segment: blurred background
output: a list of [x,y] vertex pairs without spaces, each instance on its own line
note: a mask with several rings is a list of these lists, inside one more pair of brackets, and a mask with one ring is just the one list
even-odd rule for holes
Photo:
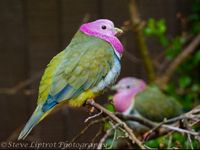
[[[117,27],[121,27],[128,26],[131,17],[129,11],[129,0],[36,0],[0,0],[0,91],[0,141],[14,140],[32,113],[36,106],[37,94],[41,74],[52,57],[65,48],[69,43],[71,39],[79,27],[83,22],[92,21],[101,18],[106,18],[112,20]],[[154,0],[150,1],[144,0],[138,0],[137,3],[140,18],[144,21],[144,25],[157,24],[156,20],[163,19],[163,25],[160,26],[166,28],[165,35],[169,38],[173,38],[185,31],[184,24],[184,17],[191,13],[192,4],[197,1],[181,0],[164,0],[166,1]],[[79,109],[70,109],[64,106],[59,110],[45,118],[40,124],[36,126],[30,135],[27,140],[32,140],[36,139],[40,141],[68,141],[74,137],[84,126],[83,120],[88,116],[87,110],[83,108]],[[134,33],[129,29],[120,37],[127,51],[122,60],[122,70],[119,79],[126,76],[135,76],[147,80],[148,78],[139,52]],[[165,48],[160,41],[155,38],[149,37],[146,40],[151,57],[155,59]],[[88,141],[95,132],[97,132],[97,127],[92,127],[82,138],[83,141]],[[107,99],[104,95],[99,101]],[[182,83],[188,82],[186,77]],[[148,35],[148,28],[145,35],[153,36],[150,34]],[[196,100],[199,101],[199,93]],[[173,53],[173,58],[177,55]],[[182,49],[183,45],[178,49]],[[194,72],[198,72],[197,68]],[[173,88],[173,84],[169,87]]]

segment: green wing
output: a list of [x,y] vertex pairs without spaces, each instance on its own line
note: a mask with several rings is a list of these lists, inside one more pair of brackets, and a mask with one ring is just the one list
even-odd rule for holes
[[55,73],[55,70],[60,63],[63,59],[64,55],[65,52],[63,51],[61,52],[54,57],[53,58],[47,66],[47,67],[44,72],[44,73],[40,82],[39,90],[38,99],[38,104],[42,103],[47,99],[51,86],[53,80],[52,80]]
[[45,102],[47,98],[50,94],[56,102],[58,102],[72,98],[79,95],[82,92],[92,88],[96,85],[107,75],[111,68],[113,63],[113,56],[114,52],[110,44],[100,39],[93,37],[89,37],[80,32],[78,32],[75,36],[76,39],[72,41],[70,45],[62,52],[55,57],[50,63],[47,68],[42,79],[40,86],[38,103]]
[[137,111],[143,116],[153,121],[163,121],[164,118],[171,118],[180,115],[182,112],[182,108],[180,104],[172,97],[167,96],[161,92],[159,88],[155,86],[149,86],[145,91],[138,94],[135,99],[135,104],[134,106]]

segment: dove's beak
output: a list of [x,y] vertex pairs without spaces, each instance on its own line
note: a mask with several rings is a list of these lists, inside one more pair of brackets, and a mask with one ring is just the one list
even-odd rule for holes
[[115,28],[115,34],[116,36],[120,36],[123,32],[123,30],[119,28]]

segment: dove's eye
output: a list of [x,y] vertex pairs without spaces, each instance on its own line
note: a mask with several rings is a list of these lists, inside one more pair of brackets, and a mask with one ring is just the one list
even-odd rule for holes
[[131,86],[129,85],[128,84],[127,89],[130,89]]
[[104,24],[101,28],[104,30],[107,28]]

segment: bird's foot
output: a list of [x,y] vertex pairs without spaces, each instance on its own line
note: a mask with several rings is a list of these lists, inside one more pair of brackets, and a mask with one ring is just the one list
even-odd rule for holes
[[92,114],[95,110],[95,108],[93,107],[89,107],[91,108],[87,108],[89,109],[89,113]]
[[[86,106],[87,104],[91,106],[88,108],[90,114],[91,114],[95,111],[95,107],[93,107],[94,101],[93,99],[90,99],[86,101]],[[85,123],[92,119],[97,117],[101,115],[102,113],[102,111],[100,111],[100,112],[96,114],[89,117],[84,121]]]
[[88,109],[90,114],[91,114],[95,111],[95,107],[89,106],[86,104],[90,104],[94,103],[94,100],[92,99],[90,99],[86,101],[85,104]]

